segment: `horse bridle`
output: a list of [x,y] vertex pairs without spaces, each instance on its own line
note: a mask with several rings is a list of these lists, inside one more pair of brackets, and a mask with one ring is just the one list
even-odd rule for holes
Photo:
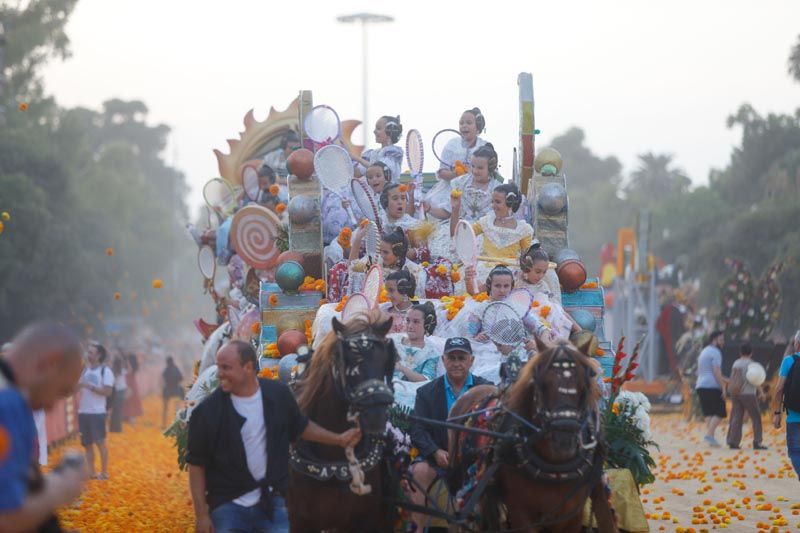
[[360,372],[358,366],[347,366],[344,355],[344,349],[341,344],[346,344],[350,349],[363,357],[373,346],[380,345],[383,349],[387,349],[386,340],[363,332],[361,333],[339,338],[340,344],[335,352],[333,357],[332,372],[337,389],[347,400],[351,411],[358,411],[368,406],[383,404],[389,405],[393,404],[393,389],[390,379],[388,385],[385,380],[373,379],[366,380],[351,388],[347,383],[347,377],[356,375]]

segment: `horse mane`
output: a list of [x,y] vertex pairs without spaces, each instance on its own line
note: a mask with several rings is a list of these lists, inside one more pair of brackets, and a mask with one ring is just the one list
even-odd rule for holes
[[338,349],[339,334],[349,336],[384,325],[386,320],[382,320],[380,311],[375,309],[359,313],[343,324],[344,329],[339,333],[332,329],[321,342],[318,348],[313,351],[310,365],[305,376],[298,384],[297,402],[302,412],[308,413],[312,405],[321,398],[326,398],[336,390],[332,372],[333,361],[334,355]]
[[[533,392],[535,385],[534,374],[540,366],[545,367],[552,361],[560,350],[567,350],[571,352],[577,364],[583,367],[585,372],[591,372],[595,370],[593,362],[590,357],[569,343],[562,342],[536,354],[522,369],[517,380],[508,391],[504,402],[510,410],[527,419],[533,418],[534,410],[541,406],[533,406],[534,396]],[[601,392],[596,380],[593,376],[589,375],[588,383],[589,387],[586,397],[586,408],[594,411],[601,396]]]

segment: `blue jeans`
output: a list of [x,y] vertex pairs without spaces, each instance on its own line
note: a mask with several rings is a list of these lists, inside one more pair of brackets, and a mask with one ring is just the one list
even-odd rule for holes
[[800,480],[800,423],[786,423],[787,447],[788,454],[795,471]]
[[273,510],[273,520],[269,519],[259,504],[250,507],[246,507],[230,502],[220,505],[212,511],[210,515],[216,533],[246,533],[255,532],[260,533],[289,532],[288,514],[284,498],[275,494],[272,496]]

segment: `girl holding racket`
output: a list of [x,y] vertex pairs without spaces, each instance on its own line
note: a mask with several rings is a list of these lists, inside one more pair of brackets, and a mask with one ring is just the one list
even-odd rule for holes
[[384,163],[390,170],[389,180],[396,180],[400,174],[403,157],[403,149],[396,145],[399,140],[403,130],[400,117],[383,116],[376,121],[374,133],[376,142],[381,148],[365,150],[360,157],[355,157],[356,164],[355,177],[362,177],[370,165],[379,162]]
[[416,280],[406,269],[401,269],[388,274],[385,278],[384,284],[388,301],[379,305],[381,310],[393,318],[392,326],[389,333],[402,333],[406,331],[406,316],[413,304],[411,298],[415,296],[416,290]]
[[[526,222],[517,219],[514,215],[521,205],[521,194],[513,183],[499,185],[493,189],[491,200],[491,212],[472,223],[473,232],[479,239],[478,247],[479,255],[488,258],[478,261],[477,269],[465,268],[466,286],[472,287],[472,278],[482,279],[497,263],[516,262],[520,254],[531,246],[533,235],[533,228]],[[450,234],[454,237],[462,205],[461,195],[452,195],[451,203]],[[489,287],[479,287],[480,292]]]
[[[382,209],[381,218],[382,227],[385,232],[390,232],[397,228],[401,228],[404,230],[410,230],[416,227],[420,221],[412,216],[413,212],[413,200],[409,202],[409,198],[413,199],[414,189],[414,182],[407,184],[403,184],[391,183],[384,188],[380,196],[380,205]],[[407,213],[410,208],[411,214]]]
[[449,181],[458,176],[456,169],[456,162],[460,161],[463,165],[469,165],[471,157],[475,150],[487,143],[478,136],[484,131],[486,125],[485,118],[478,106],[463,112],[459,121],[459,128],[460,138],[450,139],[442,151],[440,168],[436,175],[441,180]]
[[[408,239],[400,227],[389,233],[384,233],[381,238],[379,253],[380,253],[379,263],[383,270],[385,276],[402,269],[406,270],[414,277],[415,285],[415,296],[425,298],[425,288],[427,277],[423,268],[407,258],[409,246]],[[350,271],[355,272],[366,272],[368,268],[368,258],[358,258],[364,236],[364,230],[358,229],[354,236],[350,252]]]

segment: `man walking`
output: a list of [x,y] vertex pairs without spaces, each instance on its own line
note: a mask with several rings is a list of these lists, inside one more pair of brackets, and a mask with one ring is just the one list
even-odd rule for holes
[[748,382],[746,376],[748,367],[752,362],[752,347],[746,342],[740,348],[740,356],[733,364],[729,381],[728,390],[731,400],[731,412],[727,437],[727,444],[732,449],[739,449],[742,436],[742,429],[745,411],[747,413],[752,423],[754,435],[753,444],[753,450],[764,450],[768,448],[762,444],[762,428],[761,413],[759,407],[759,400],[763,395],[762,390]]
[[786,424],[787,448],[788,454],[798,478],[800,478],[800,330],[798,330],[787,347],[786,353],[779,371],[779,377],[773,400],[773,424],[776,429],[780,428],[783,408],[787,411]]
[[0,359],[0,436],[3,440],[3,452],[0,459],[0,531],[32,531],[47,526],[51,531],[59,529],[54,514],[57,508],[69,504],[80,495],[84,482],[84,472],[80,465],[67,466],[63,465],[43,477],[37,467],[33,447],[36,432],[32,410],[51,408],[58,400],[73,394],[82,366],[80,341],[67,327],[51,322],[41,322],[25,328],[14,340]]
[[289,527],[284,498],[288,480],[289,444],[300,438],[329,445],[354,446],[362,437],[359,429],[351,429],[340,434],[333,433],[308,420],[301,412],[289,388],[281,382],[257,378],[258,364],[256,353],[247,342],[233,341],[221,347],[216,356],[220,386],[194,409],[189,422],[188,455],[190,488],[194,505],[197,533],[233,531],[241,532],[288,531]]
[[697,380],[695,388],[700,400],[701,409],[707,425],[707,432],[704,439],[711,447],[720,447],[719,443],[715,437],[715,431],[723,419],[727,416],[725,400],[723,395],[728,380],[721,374],[722,354],[721,349],[724,344],[724,332],[716,330],[710,334],[709,343],[701,352],[698,358],[697,373]]
[[[104,363],[107,358],[107,351],[100,343],[91,343],[87,351],[88,366],[84,370],[79,383],[81,390],[78,411],[78,421],[81,444],[84,447],[90,478],[103,480],[108,479],[108,450],[106,444],[106,430],[107,398],[112,395],[114,383],[114,374]],[[94,452],[95,445],[99,451],[101,463],[101,471],[100,475],[95,475]]]

